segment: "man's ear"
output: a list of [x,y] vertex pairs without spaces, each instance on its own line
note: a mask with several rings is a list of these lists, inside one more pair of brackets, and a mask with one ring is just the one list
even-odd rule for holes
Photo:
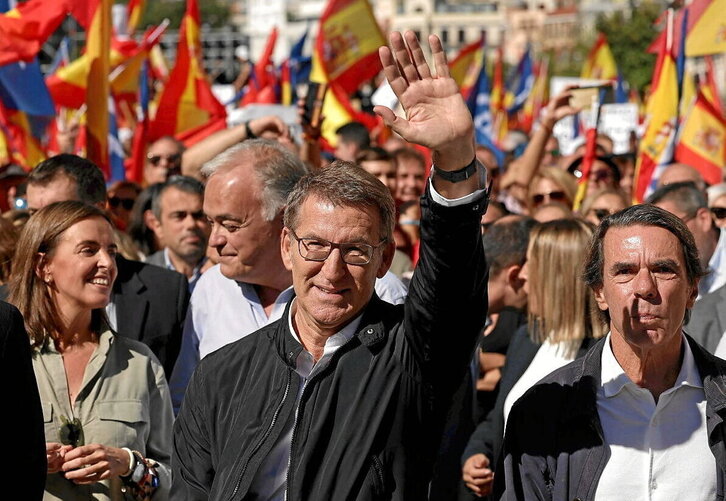
[[143,214],[144,223],[148,228],[152,230],[160,241],[164,240],[163,239],[163,232],[160,221],[159,221],[151,210],[146,210]]
[[525,281],[520,278],[520,274],[522,267],[521,265],[512,265],[506,269],[506,278],[508,286],[512,289],[517,292],[524,286]]
[[598,306],[601,311],[605,311],[609,309],[608,305],[603,293],[603,286],[601,285],[593,288],[593,292]]
[[700,280],[700,278],[695,281],[688,299],[686,307],[688,309],[694,308],[693,307],[698,296],[698,287]]
[[703,232],[708,232],[714,225],[713,219],[709,210],[709,209],[701,207],[703,208],[699,208],[695,216]]
[[290,231],[287,227],[283,227],[280,240],[281,252],[281,257],[284,265],[287,270],[292,271],[292,254],[293,250],[291,246],[295,243]]
[[378,269],[376,274],[377,278],[382,278],[388,271],[392,263],[393,258],[396,250],[395,240],[392,240],[386,244],[384,249],[382,253],[382,258],[381,263]]

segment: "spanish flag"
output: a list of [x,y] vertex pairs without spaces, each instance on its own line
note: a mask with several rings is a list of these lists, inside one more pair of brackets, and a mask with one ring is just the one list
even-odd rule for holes
[[506,109],[506,89],[504,84],[503,67],[503,51],[501,45],[497,51],[497,58],[495,62],[490,99],[490,105],[492,117],[492,138],[496,145],[501,146],[508,132],[508,115]]
[[519,126],[526,132],[531,131],[532,126],[540,114],[548,99],[548,58],[535,65],[535,81],[531,92],[528,96],[520,113]]
[[321,16],[319,30],[314,49],[310,81],[329,84],[322,110],[323,120],[321,134],[330,147],[337,146],[337,137],[335,131],[341,126],[352,121],[359,121],[371,129],[378,124],[378,118],[355,110],[348,97],[363,82],[378,74],[382,69],[378,56],[378,48],[386,43],[367,0],[330,0]]
[[708,184],[719,184],[722,179],[722,167],[726,165],[726,120],[706,97],[702,92],[698,92],[695,101],[679,131],[679,138],[675,151],[675,160],[692,166],[699,170]]
[[272,57],[275,47],[278,35],[277,27],[274,27],[270,34],[266,43],[265,48],[260,58],[254,67],[254,78],[249,78],[248,88],[247,92],[242,99],[241,103],[242,107],[253,103],[274,104],[278,102],[276,95],[275,88],[277,85],[277,78]]
[[111,0],[93,0],[87,3],[87,12],[90,24],[87,30],[86,54],[88,58],[89,70],[87,76],[85,101],[87,106],[86,119],[86,157],[100,167],[108,179],[110,174],[109,153],[109,118],[108,101],[110,94],[109,74],[110,70],[111,10]]
[[594,45],[590,51],[581,72],[581,78],[607,80],[615,80],[618,74],[616,64],[607,40],[604,34],[600,33]]
[[315,49],[319,59],[319,63],[329,83],[334,84],[347,94],[352,94],[363,82],[376,76],[382,69],[378,54],[378,48],[386,44],[386,40],[374,16],[368,0],[329,0],[320,18],[319,30]]
[[19,4],[14,8],[0,15],[0,66],[13,62],[32,60],[40,50],[47,39],[64,20],[69,10],[67,4],[70,0],[29,0]]
[[463,47],[455,57],[449,63],[449,69],[450,75],[458,85],[464,99],[468,99],[476,83],[484,62],[484,46],[483,39],[482,39]]
[[153,140],[166,135],[170,135],[188,139],[189,144],[226,127],[226,110],[213,94],[205,72],[201,64],[200,23],[199,9],[197,0],[187,0],[187,9],[180,28],[176,62],[165,88],[160,98],[154,119],[150,127],[150,139]]
[[693,19],[689,23],[689,28],[686,40],[686,55],[690,57],[701,56],[726,52],[726,0],[695,0],[688,5],[689,16]]
[[146,0],[129,0],[127,7],[127,30],[129,34],[133,34],[136,30],[143,15],[146,5]]
[[[676,132],[679,102],[678,98],[679,92],[677,78],[676,66],[669,43],[672,36],[661,37],[661,45],[651,84],[651,93],[646,104],[645,133],[640,143],[636,165],[633,199],[638,204],[647,197],[657,183],[662,167],[671,162]],[[669,16],[669,31],[672,35],[672,16]]]

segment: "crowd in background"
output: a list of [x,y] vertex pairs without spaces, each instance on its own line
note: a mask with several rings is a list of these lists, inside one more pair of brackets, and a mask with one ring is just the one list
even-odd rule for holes
[[[314,143],[295,144],[282,120],[269,115],[214,134],[188,149],[173,137],[163,137],[149,146],[142,185],[119,181],[107,187],[99,168],[69,152],[47,159],[29,173],[10,164],[0,169],[0,284],[4,298],[23,313],[40,397],[47,456],[46,499],[116,499],[116,492],[159,498],[169,495],[172,423],[194,368],[205,355],[279,318],[293,283],[279,256],[280,209],[296,181],[308,172],[326,168],[333,158],[318,151]],[[631,206],[635,151],[614,156],[612,139],[599,134],[583,203],[574,208],[585,144],[562,156],[552,132],[555,122],[576,112],[566,91],[551,100],[523,148],[511,149],[501,165],[488,147],[477,145],[476,158],[485,166],[491,187],[489,208],[480,223],[489,269],[487,322],[471,355],[471,371],[453,399],[430,489],[430,499],[466,499],[491,493],[508,415],[515,401],[541,378],[578,357],[607,332],[592,294],[580,275],[592,232],[605,218]],[[377,278],[376,293],[386,301],[402,304],[419,259],[421,205],[431,165],[430,152],[395,136],[378,145],[364,125],[352,122],[340,128],[333,159],[353,163],[382,181],[396,202],[395,253],[388,276]],[[703,268],[710,272],[700,283],[698,301],[687,331],[718,356],[726,354],[718,312],[726,310],[726,183],[708,186],[696,168],[682,163],[666,167],[648,201],[678,216],[692,232]],[[307,128],[305,138],[320,132]]]

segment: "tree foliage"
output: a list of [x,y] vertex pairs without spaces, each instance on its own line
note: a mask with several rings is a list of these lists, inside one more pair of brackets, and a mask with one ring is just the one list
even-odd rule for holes
[[658,35],[658,31],[654,23],[662,11],[662,7],[654,2],[643,2],[632,11],[632,16],[619,11],[607,16],[600,16],[596,22],[596,29],[606,35],[619,70],[631,87],[641,92],[650,84],[654,67],[656,56],[645,52]]
[[[145,11],[140,24],[144,27],[160,24],[167,17],[170,21],[170,29],[178,29],[186,9],[186,2],[182,0],[180,1],[156,1],[147,1]],[[220,0],[205,0],[200,2],[199,1],[201,22],[212,27],[219,27],[224,25],[228,20],[230,12],[230,8],[228,3]]]

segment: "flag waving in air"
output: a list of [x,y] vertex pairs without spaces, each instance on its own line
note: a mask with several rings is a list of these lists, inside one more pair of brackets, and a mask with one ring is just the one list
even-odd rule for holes
[[669,14],[668,28],[671,36],[661,37],[661,45],[653,75],[651,87],[651,93],[646,105],[646,125],[644,135],[640,143],[636,165],[634,185],[634,200],[639,203],[644,200],[656,184],[662,168],[672,160],[678,113],[679,95],[676,66],[670,45],[672,40],[673,27],[673,16]]
[[187,9],[180,28],[176,62],[159,102],[155,117],[150,127],[150,138],[155,139],[166,135],[177,136],[183,139],[183,135],[194,136],[196,140],[226,127],[226,110],[213,94],[201,63],[200,28],[200,14],[197,0],[187,0]]
[[594,45],[590,51],[581,72],[581,78],[593,79],[610,80],[616,79],[618,74],[616,64],[607,40],[604,34],[600,33]]

